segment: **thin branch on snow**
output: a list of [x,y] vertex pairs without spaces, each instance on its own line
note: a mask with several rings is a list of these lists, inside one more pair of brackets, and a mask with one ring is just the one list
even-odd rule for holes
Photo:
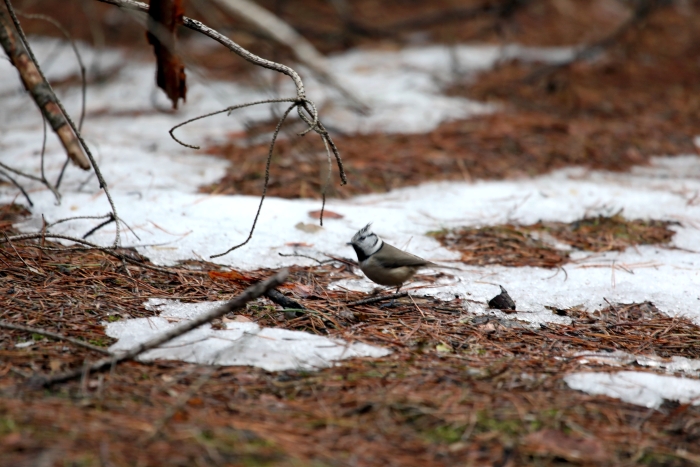
[[186,321],[122,354],[100,360],[92,364],[61,374],[49,377],[37,375],[30,379],[29,384],[34,386],[45,387],[82,377],[87,372],[95,372],[110,368],[126,360],[132,360],[147,351],[162,345],[186,333],[226,314],[242,308],[246,303],[259,297],[269,290],[284,283],[288,276],[288,270],[284,269],[267,279],[248,288],[235,298],[216,308],[200,315],[193,319]]

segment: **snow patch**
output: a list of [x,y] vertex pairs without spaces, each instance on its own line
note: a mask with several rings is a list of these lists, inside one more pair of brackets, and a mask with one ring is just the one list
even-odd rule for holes
[[643,372],[625,371],[614,373],[573,373],[564,377],[565,382],[573,389],[582,391],[595,395],[603,395],[619,399],[626,402],[650,408],[658,409],[665,400],[677,401],[682,404],[700,405],[700,380],[686,378],[661,375]]
[[677,356],[673,356],[669,358],[665,358],[653,355],[634,355],[623,351],[605,352],[592,352],[584,351],[573,354],[578,359],[581,364],[592,363],[604,364],[614,366],[626,366],[635,364],[648,367],[662,369],[669,373],[682,372],[690,373],[696,376],[700,376],[700,360]]
[[[324,337],[303,332],[274,328],[263,328],[252,322],[225,322],[225,330],[217,330],[206,324],[140,356],[140,361],[167,360],[180,360],[192,363],[213,365],[254,366],[270,371],[297,370],[315,370],[332,366],[336,361],[360,357],[380,358],[390,354],[391,350],[361,343],[349,343],[343,340]],[[109,348],[110,352],[117,353],[128,350],[151,339],[161,333],[166,332],[183,320],[190,320],[225,302],[208,302],[188,304],[173,300],[151,299],[145,304],[148,309],[160,311],[159,317],[130,319],[106,324],[106,335],[119,340]]]

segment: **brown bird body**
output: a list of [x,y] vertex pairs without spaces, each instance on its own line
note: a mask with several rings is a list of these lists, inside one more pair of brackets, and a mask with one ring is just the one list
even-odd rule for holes
[[397,292],[404,283],[414,276],[420,268],[437,268],[458,269],[440,265],[403,251],[385,242],[375,234],[370,231],[370,223],[364,228],[357,232],[349,244],[356,252],[361,270],[372,281],[381,285],[397,287]]

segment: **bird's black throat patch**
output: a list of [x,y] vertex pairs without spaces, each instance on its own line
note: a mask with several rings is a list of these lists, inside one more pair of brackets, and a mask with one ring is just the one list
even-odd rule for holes
[[352,244],[352,246],[356,253],[358,260],[358,262],[361,262],[368,258],[368,256],[361,248],[354,244]]

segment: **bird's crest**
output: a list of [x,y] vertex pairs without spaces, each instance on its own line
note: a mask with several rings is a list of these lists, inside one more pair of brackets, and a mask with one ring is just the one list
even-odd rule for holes
[[371,223],[369,223],[355,234],[350,242],[358,253],[358,255],[369,256],[379,250],[383,244],[383,241],[375,234],[371,230]]

